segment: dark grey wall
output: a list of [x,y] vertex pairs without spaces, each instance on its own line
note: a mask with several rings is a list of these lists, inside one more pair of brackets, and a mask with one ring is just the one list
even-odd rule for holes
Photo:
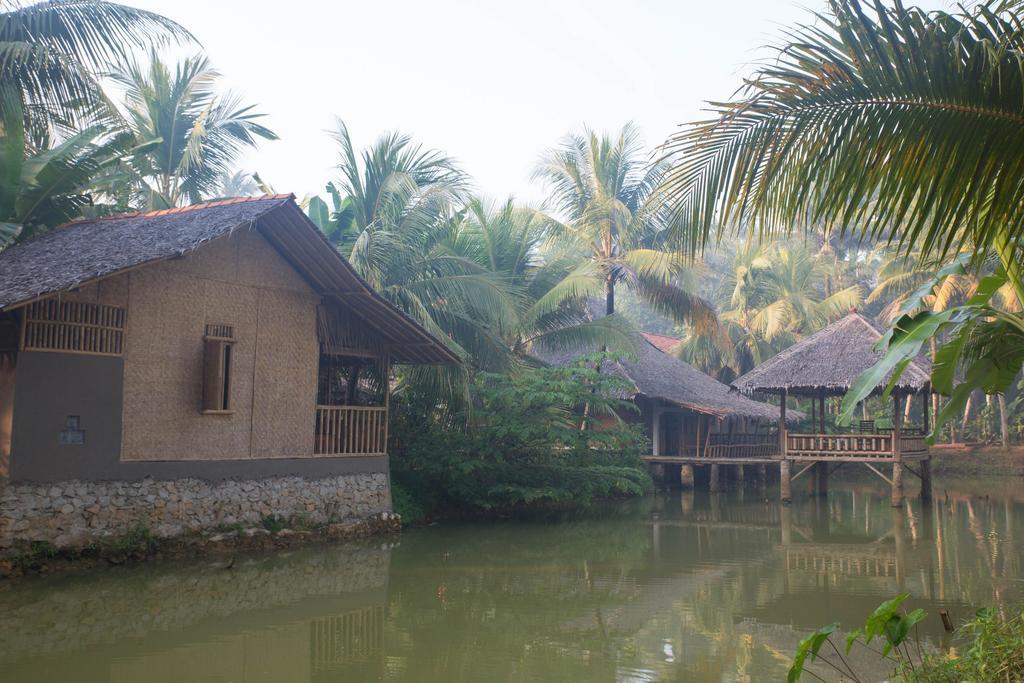
[[[10,474],[10,482],[44,482],[74,479],[105,480],[172,479],[191,477],[211,480],[250,479],[279,476],[298,476],[314,478],[354,473],[388,472],[388,457],[299,458],[199,461],[122,462],[120,458],[123,387],[123,362],[121,358],[44,352],[20,352],[17,359]],[[78,445],[61,445],[60,434],[69,415],[80,415],[85,443]]]

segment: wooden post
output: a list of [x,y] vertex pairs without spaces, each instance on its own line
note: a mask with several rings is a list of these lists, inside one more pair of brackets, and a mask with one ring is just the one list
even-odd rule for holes
[[788,395],[788,390],[784,388],[780,395],[780,408],[779,427],[778,427],[780,442],[780,502],[787,503],[792,502],[790,462],[787,458],[787,447],[786,406]]
[[815,495],[823,497],[827,497],[828,493],[828,462],[818,462],[815,466],[814,478],[815,484]]
[[920,461],[921,485],[920,497],[923,502],[930,502],[932,499],[932,484],[931,461],[931,455]]
[[719,464],[710,464],[709,489],[710,492],[714,493],[722,491],[721,473]]
[[744,487],[745,479],[745,469],[743,464],[737,465],[735,470],[736,474],[736,480],[740,488]]
[[682,490],[690,490],[694,488],[694,479],[695,481],[694,466],[691,464],[682,464],[680,468],[680,482]]
[[652,401],[652,449],[652,453],[655,457],[661,455],[661,426],[660,422],[661,412],[661,408],[656,403]]
[[824,389],[820,389],[818,399],[818,410],[820,429],[820,433],[824,435],[826,432],[825,407],[825,393]]
[[893,391],[893,476],[892,507],[897,508],[903,507],[903,458],[900,452],[903,413],[900,409],[900,394]]
[[790,461],[787,459],[780,460],[780,499],[782,503],[788,503],[792,502]]

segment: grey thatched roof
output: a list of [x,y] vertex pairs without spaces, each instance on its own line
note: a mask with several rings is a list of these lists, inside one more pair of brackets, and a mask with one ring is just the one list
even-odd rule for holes
[[256,230],[300,273],[317,293],[334,298],[392,343],[392,356],[397,362],[458,363],[458,359],[446,346],[374,291],[346,262],[296,204],[291,194],[221,200],[161,211],[132,213],[95,219],[77,221],[0,252],[0,311],[13,308],[38,298],[63,292],[123,271],[187,254],[209,242],[242,229]]
[[[660,350],[642,334],[636,334],[633,341],[636,351],[635,358],[623,359],[602,368],[627,380],[635,388],[630,398],[641,396],[666,401],[696,412],[722,418],[735,416],[777,421],[779,411],[777,407],[739,395],[727,386],[676,357]],[[592,353],[595,349],[578,349],[555,353],[535,352],[535,357],[549,365],[566,367],[580,357]],[[800,415],[790,410],[789,419],[798,419]]]
[[[784,388],[793,394],[814,394],[823,389],[830,394],[845,393],[859,375],[875,364],[882,354],[873,348],[883,334],[855,310],[846,316],[791,346],[734,381],[732,386],[747,395],[757,392],[781,392]],[[896,387],[903,392],[917,392],[928,386],[931,368],[930,360],[919,358],[908,364]],[[886,380],[878,390],[885,386]]]

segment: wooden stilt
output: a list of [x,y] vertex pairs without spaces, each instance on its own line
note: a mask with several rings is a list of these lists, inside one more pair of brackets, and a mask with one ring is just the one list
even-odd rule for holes
[[741,488],[744,486],[745,480],[745,474],[746,474],[744,465],[740,464],[736,466],[735,471],[737,485]]
[[691,464],[682,464],[680,468],[680,483],[683,490],[690,490],[694,488],[694,482],[695,478],[694,471],[694,466]]
[[716,464],[710,464],[709,489],[710,492],[719,492],[723,490],[721,476],[720,465]]
[[784,503],[789,503],[792,501],[791,482],[791,464],[789,460],[785,459],[780,461],[780,500]]
[[902,507],[904,498],[903,481],[903,465],[901,461],[894,461],[892,473],[891,498],[891,503],[892,507]]
[[829,475],[827,462],[820,462],[816,464],[814,481],[815,483],[815,495],[822,497],[827,497],[828,493],[828,479]]
[[920,462],[921,480],[921,487],[920,496],[922,501],[929,502],[932,500],[932,483],[931,460],[930,456]]
[[779,447],[780,459],[780,499],[782,503],[788,503],[792,501],[791,480],[791,464],[787,457],[787,447],[786,406],[788,395],[788,391],[783,389],[780,396],[780,411],[778,429],[780,442]]
[[892,477],[891,506],[896,507],[902,507],[904,498],[903,481],[903,466],[901,456],[901,432],[902,412],[900,402],[901,394],[893,391],[893,418],[892,451],[894,460],[893,464]]

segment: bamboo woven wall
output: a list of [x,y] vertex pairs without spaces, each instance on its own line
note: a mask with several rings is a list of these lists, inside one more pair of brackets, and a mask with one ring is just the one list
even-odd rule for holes
[[[318,352],[315,315],[319,299],[302,279],[258,234],[242,229],[230,237],[220,239],[180,259],[156,264],[128,272],[128,317],[124,359],[124,406],[122,460],[237,459],[255,457],[300,457],[312,455]],[[207,322],[233,325],[236,339],[232,358],[231,415],[201,415],[203,336]]]

